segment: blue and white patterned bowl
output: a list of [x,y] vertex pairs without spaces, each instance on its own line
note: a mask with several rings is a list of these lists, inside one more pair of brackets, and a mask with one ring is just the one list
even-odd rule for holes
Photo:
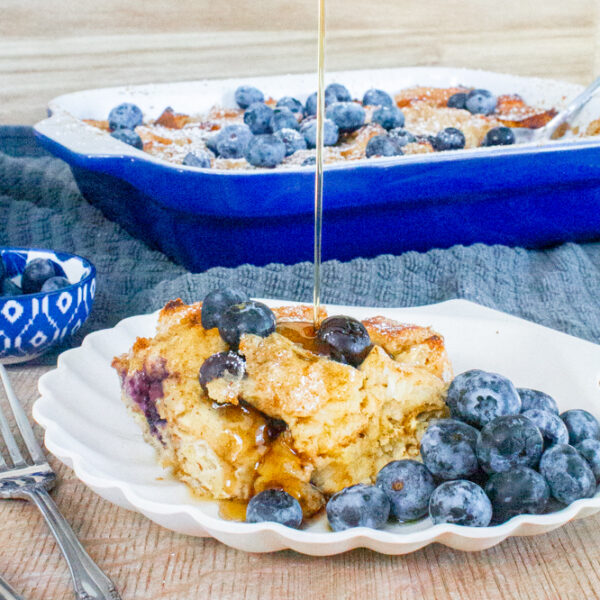
[[20,286],[21,275],[27,262],[35,258],[46,258],[55,262],[59,267],[59,275],[65,276],[72,284],[65,288],[47,293],[43,292],[13,297],[0,297],[0,362],[7,364],[27,361],[42,354],[55,345],[61,343],[80,328],[88,317],[92,307],[96,283],[96,269],[90,262],[79,256],[53,250],[4,247],[0,249],[0,253],[10,279]]

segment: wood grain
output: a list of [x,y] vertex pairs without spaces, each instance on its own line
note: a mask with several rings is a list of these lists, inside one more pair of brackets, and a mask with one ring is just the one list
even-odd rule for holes
[[[46,102],[57,95],[85,88],[218,77],[311,71],[315,65],[316,0],[264,0],[260,2],[197,0],[126,2],[122,0],[80,0],[71,3],[66,0],[3,0],[0,33],[0,123],[32,123],[44,117]],[[600,20],[597,0],[536,0],[532,2],[514,0],[492,3],[487,0],[382,0],[376,4],[347,0],[327,0],[328,26],[327,67],[333,69],[426,65],[464,66],[556,78],[585,83],[600,71]]]
[[[367,550],[358,550],[337,556],[320,558],[303,556],[290,551],[264,555],[241,553],[210,539],[191,538],[162,529],[140,515],[116,507],[99,498],[78,481],[71,470],[50,459],[59,474],[59,485],[52,495],[91,555],[116,583],[124,600],[265,600],[348,599],[365,598],[371,600],[591,600],[600,596],[600,515],[573,522],[549,534],[533,537],[509,539],[498,546],[479,553],[463,553],[436,544],[404,557],[383,556]],[[72,597],[69,574],[59,550],[35,508],[20,501],[1,501],[0,506],[0,573],[28,600],[66,600]],[[48,366],[10,367],[9,374],[18,396],[29,409],[37,394],[37,380]]]

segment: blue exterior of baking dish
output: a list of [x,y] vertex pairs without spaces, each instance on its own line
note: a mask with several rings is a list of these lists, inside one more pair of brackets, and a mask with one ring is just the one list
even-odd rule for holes
[[[585,241],[600,237],[600,141],[582,141],[523,147],[494,148],[338,164],[326,167],[324,193],[323,259],[347,259],[413,250],[422,251],[478,242],[529,247],[542,247],[568,241]],[[243,171],[219,171],[185,168],[130,155],[108,156],[79,154],[37,131],[40,144],[70,165],[83,195],[112,220],[195,273],[214,266],[233,266],[245,263],[260,265],[276,262],[291,263],[313,259],[313,226],[314,174],[311,168]]]

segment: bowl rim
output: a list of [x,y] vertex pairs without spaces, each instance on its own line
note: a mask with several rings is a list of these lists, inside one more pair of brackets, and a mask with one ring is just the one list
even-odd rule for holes
[[0,301],[28,299],[49,297],[55,294],[59,294],[90,282],[95,279],[97,273],[96,268],[90,260],[80,255],[65,251],[52,250],[47,248],[31,247],[0,246],[0,259],[5,251],[20,251],[27,252],[31,251],[40,252],[45,252],[55,254],[62,254],[79,260],[84,266],[89,268],[90,272],[84,277],[77,282],[68,284],[69,286],[48,292],[40,292],[28,294],[24,294],[15,296],[0,296]]

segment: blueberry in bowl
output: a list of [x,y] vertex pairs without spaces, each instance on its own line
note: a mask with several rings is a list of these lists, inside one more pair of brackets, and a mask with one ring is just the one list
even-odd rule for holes
[[356,103],[350,102],[336,102],[331,104],[327,107],[326,114],[327,118],[331,119],[337,126],[341,132],[350,132],[356,130],[364,124],[366,115],[363,107]]
[[501,416],[518,414],[521,410],[521,400],[512,382],[502,375],[475,369],[457,375],[452,382],[448,390],[447,403],[453,417],[476,427],[482,427],[497,417]]
[[290,495],[284,491],[279,489],[267,489],[255,495],[248,504],[246,514],[246,522],[250,523],[271,522],[279,523],[285,526],[295,528],[299,528],[302,522],[303,515],[301,507],[298,501]]
[[385,525],[390,513],[390,502],[387,496],[379,487],[362,484],[358,484],[345,488],[331,497],[326,506],[327,517],[332,531],[341,531],[355,527],[369,527],[377,530]]
[[0,280],[0,361],[5,364],[23,362],[39,356],[77,332],[89,316],[95,295],[96,275],[95,267],[86,259],[72,254],[44,249],[5,247],[0,249],[0,273],[4,275]]
[[395,105],[394,101],[390,95],[386,92],[382,90],[373,88],[366,91],[363,97],[363,101],[362,102],[364,106],[384,106],[391,107]]
[[243,109],[248,108],[252,104],[256,102],[264,102],[264,95],[257,87],[246,85],[242,85],[237,88],[234,94],[235,100],[239,107]]
[[452,127],[448,127],[441,131],[433,138],[432,143],[433,146],[436,151],[456,150],[465,148],[466,140],[464,134],[459,129]]
[[405,123],[405,118],[403,112],[395,106],[379,106],[373,113],[372,118],[372,122],[377,123],[387,130],[402,128]]
[[517,388],[517,392],[521,400],[521,412],[533,409],[537,409],[547,411],[557,415],[559,414],[558,406],[554,398],[544,392],[538,390],[527,388]]
[[482,488],[473,482],[466,480],[453,480],[444,483],[437,487],[430,498],[429,513],[434,524],[447,523],[475,527],[484,527],[490,524],[492,516],[492,506],[488,497]]
[[111,110],[108,117],[108,124],[111,131],[114,131],[122,129],[133,130],[143,122],[143,114],[141,109],[135,104],[126,102],[120,104],[112,109]]
[[536,468],[543,453],[544,441],[542,434],[533,421],[523,415],[507,415],[498,417],[483,427],[479,434],[476,447],[479,463],[487,473],[498,473],[512,470],[518,466]]
[[596,490],[596,478],[588,461],[573,447],[567,444],[556,444],[544,452],[541,460],[539,469],[541,474],[547,481],[552,495],[556,500],[565,504],[569,504],[579,499],[592,497]]
[[376,480],[376,486],[382,490],[390,501],[390,514],[400,522],[410,521],[421,518],[427,514],[431,496],[436,488],[433,476],[427,467],[420,462],[410,459],[391,461],[379,471]]
[[523,466],[519,466],[509,471],[493,474],[485,486],[485,490],[491,502],[493,509],[493,520],[495,524],[504,522],[515,516],[522,514],[539,514],[545,512],[550,498],[550,489],[544,477],[534,470]]
[[371,138],[367,144],[365,151],[366,158],[377,157],[398,156],[403,154],[401,142],[400,142],[394,137],[390,135],[378,135]]
[[569,434],[569,444],[575,445],[586,439],[595,439],[600,440],[600,424],[596,418],[589,412],[581,409],[572,409],[562,413],[560,417],[565,424]]
[[425,465],[436,478],[443,480],[465,479],[472,476],[478,472],[479,466],[476,451],[476,445],[479,432],[474,427],[453,419],[440,419],[430,424],[421,440],[420,452]]

